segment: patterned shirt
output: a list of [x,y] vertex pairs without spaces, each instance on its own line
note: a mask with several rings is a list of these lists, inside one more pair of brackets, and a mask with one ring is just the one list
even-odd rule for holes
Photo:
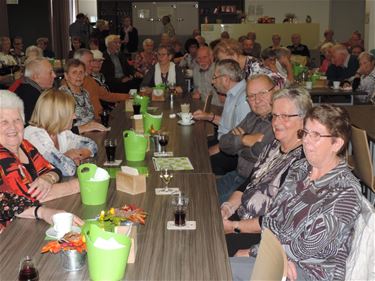
[[141,52],[137,53],[137,54],[134,61],[134,66],[136,70],[144,75],[151,69],[153,65],[154,65],[158,62],[157,57],[157,53],[153,51],[151,53]]
[[57,135],[59,147],[59,149],[56,148],[52,140],[49,135],[45,129],[33,126],[29,126],[25,128],[24,135],[25,139],[29,140],[38,150],[43,156],[46,159],[56,167],[62,172],[63,176],[74,176],[76,171],[76,165],[72,158],[67,157],[64,153],[72,149],[85,148],[91,150],[91,158],[97,153],[97,146],[95,142],[89,138],[77,135],[67,130],[62,132]]
[[277,236],[284,248],[289,259],[303,270],[306,280],[344,280],[346,260],[351,248],[351,239],[355,222],[361,210],[360,185],[343,160],[333,169],[316,181],[309,180],[311,167],[305,158],[293,165],[283,185],[272,203],[266,216],[263,221],[263,226],[269,228]]
[[223,103],[221,102],[220,101],[215,88],[212,84],[212,79],[214,72],[215,65],[212,63],[208,69],[204,71],[205,70],[202,70],[198,64],[195,65],[193,69],[194,90],[198,90],[201,96],[201,100],[205,100],[207,96],[211,93],[213,94],[212,100],[212,104],[218,106],[223,106]]
[[80,126],[86,124],[94,119],[95,116],[93,107],[89,98],[89,93],[83,88],[81,88],[81,92],[79,94],[73,93],[71,89],[67,86],[64,85],[59,88],[59,90],[63,91],[73,96],[76,102],[75,110],[76,120],[74,124],[76,126]]
[[304,157],[303,149],[301,145],[287,153],[282,153],[279,140],[275,140],[266,147],[260,155],[254,167],[248,184],[243,192],[241,200],[241,204],[237,211],[238,214],[241,219],[248,219],[265,215],[267,212],[268,206],[277,193],[281,184],[285,178],[289,168],[294,162]]
[[374,68],[369,75],[362,75],[360,79],[360,84],[358,88],[358,90],[367,92],[368,95],[359,95],[354,97],[362,102],[369,102],[373,96],[373,95],[375,91],[375,66]]

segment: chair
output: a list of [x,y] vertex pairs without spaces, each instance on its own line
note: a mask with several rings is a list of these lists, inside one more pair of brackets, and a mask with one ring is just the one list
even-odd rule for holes
[[369,145],[368,143],[366,131],[352,126],[352,135],[351,140],[353,155],[352,155],[354,166],[354,173],[361,181],[364,184],[368,187],[375,193],[375,180],[373,170],[373,166],[370,154]]
[[270,230],[266,228],[262,233],[262,237],[259,248],[258,253],[250,280],[262,280],[275,281],[286,280],[287,272],[287,258],[284,250],[281,244],[277,238]]
[[211,106],[213,95],[211,92],[210,94],[208,94],[205,100],[204,106],[203,108],[203,112],[210,112],[211,108]]

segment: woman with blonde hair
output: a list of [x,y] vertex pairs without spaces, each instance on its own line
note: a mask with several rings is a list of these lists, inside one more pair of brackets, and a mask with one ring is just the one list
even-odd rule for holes
[[82,160],[94,156],[97,151],[97,146],[95,142],[88,138],[71,133],[72,122],[75,117],[75,99],[70,95],[58,90],[52,89],[43,93],[38,100],[29,123],[30,125],[25,130],[25,138],[33,144],[43,156],[46,159],[61,171],[64,176],[72,176],[76,173],[76,168]]

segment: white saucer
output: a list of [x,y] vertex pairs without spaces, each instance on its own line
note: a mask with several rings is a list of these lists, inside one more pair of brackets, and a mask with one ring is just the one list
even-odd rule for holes
[[170,195],[179,193],[179,191],[180,191],[178,187],[169,187],[167,191],[165,191],[165,188],[155,188],[155,194],[158,195]]
[[[48,238],[58,239],[57,234],[57,233],[54,228],[53,226],[51,227],[45,232],[46,236],[50,237]],[[77,226],[72,226],[72,232],[79,233],[81,232],[81,228]]]
[[183,126],[189,126],[194,124],[196,122],[193,120],[192,119],[190,123],[183,123],[182,120],[179,120],[177,123]]

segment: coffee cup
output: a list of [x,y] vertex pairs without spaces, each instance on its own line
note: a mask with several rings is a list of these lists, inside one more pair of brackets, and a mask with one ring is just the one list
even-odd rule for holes
[[55,232],[56,230],[56,235],[58,239],[61,239],[64,235],[72,230],[73,222],[73,214],[64,212],[65,213],[58,213],[54,215],[53,215],[52,219],[54,226],[53,225]]
[[181,104],[181,112],[184,113],[189,113],[190,111],[190,104],[186,103],[187,104]]
[[130,97],[131,96],[135,96],[137,93],[137,89],[130,89],[129,92]]
[[312,81],[306,81],[305,84],[305,88],[309,90],[312,89]]
[[333,81],[333,89],[339,89],[340,87],[340,81]]
[[192,120],[193,116],[191,113],[181,113],[181,119],[183,124],[190,124]]

